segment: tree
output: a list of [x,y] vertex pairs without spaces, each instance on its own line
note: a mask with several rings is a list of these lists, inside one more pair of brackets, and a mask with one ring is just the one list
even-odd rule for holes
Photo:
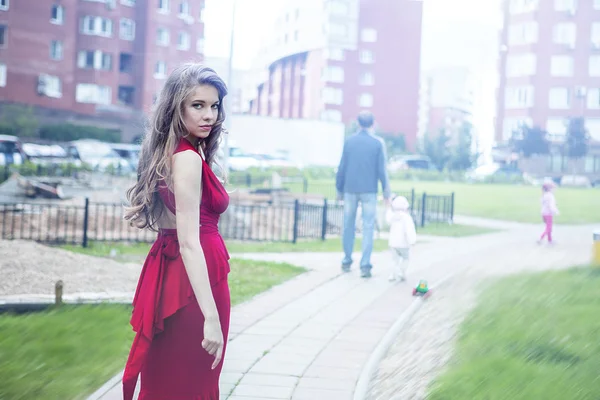
[[523,154],[524,158],[528,158],[532,155],[537,154],[549,154],[549,144],[546,138],[547,136],[547,132],[538,127],[529,127],[524,125],[512,133],[511,146],[514,151]]
[[461,128],[458,135],[458,142],[452,152],[449,168],[455,170],[466,170],[471,168],[477,156],[472,151],[473,140],[472,131],[472,125],[466,121]]
[[576,118],[571,118],[568,124],[566,138],[566,147],[567,155],[571,158],[582,158],[587,154],[589,137],[585,126],[585,122],[584,118],[578,117]]
[[16,136],[29,138],[34,137],[38,137],[38,122],[34,112],[33,107],[14,104],[4,104],[2,108],[0,116],[0,123],[5,126],[11,126]]
[[406,142],[404,134],[399,134],[397,135],[378,132],[378,135],[380,135],[386,144],[386,148],[388,157],[402,154],[406,152]]
[[425,134],[423,153],[430,159],[433,164],[439,171],[443,171],[451,157],[450,150],[448,144],[450,138],[446,135],[444,130],[442,129],[439,134],[432,138],[429,134]]

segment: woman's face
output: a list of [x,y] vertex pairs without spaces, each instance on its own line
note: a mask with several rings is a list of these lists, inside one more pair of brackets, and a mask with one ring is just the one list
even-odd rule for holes
[[207,138],[210,134],[212,127],[217,121],[220,106],[218,92],[216,88],[210,85],[198,85],[192,93],[184,102],[183,122],[190,136],[196,141]]

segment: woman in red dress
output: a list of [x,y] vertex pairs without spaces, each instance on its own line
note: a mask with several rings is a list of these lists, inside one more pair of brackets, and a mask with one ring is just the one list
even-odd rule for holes
[[219,380],[229,327],[230,297],[228,284],[229,256],[218,230],[219,217],[227,208],[230,199],[222,184],[212,171],[224,121],[222,102],[227,93],[225,84],[213,70],[198,64],[186,64],[176,69],[167,80],[157,102],[151,125],[143,141],[138,171],[138,181],[128,192],[129,206],[124,217],[136,226],[159,232],[143,267],[134,299],[131,323],[136,334],[125,369],[123,380],[124,400],[132,400],[139,374],[142,378],[139,400],[219,400]]

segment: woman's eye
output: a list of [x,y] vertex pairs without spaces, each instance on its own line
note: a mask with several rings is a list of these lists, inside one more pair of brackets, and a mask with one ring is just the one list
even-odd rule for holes
[[212,106],[212,108],[218,110],[219,106],[220,105],[216,104]]
[[191,106],[194,107],[192,108],[198,109],[202,108],[202,105],[200,104],[195,104]]

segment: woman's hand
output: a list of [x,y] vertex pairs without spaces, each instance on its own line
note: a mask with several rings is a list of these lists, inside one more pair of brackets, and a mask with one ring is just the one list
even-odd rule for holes
[[202,342],[202,347],[211,355],[215,357],[212,369],[215,369],[220,363],[222,358],[224,343],[220,322],[218,318],[211,318],[204,321],[204,338]]

